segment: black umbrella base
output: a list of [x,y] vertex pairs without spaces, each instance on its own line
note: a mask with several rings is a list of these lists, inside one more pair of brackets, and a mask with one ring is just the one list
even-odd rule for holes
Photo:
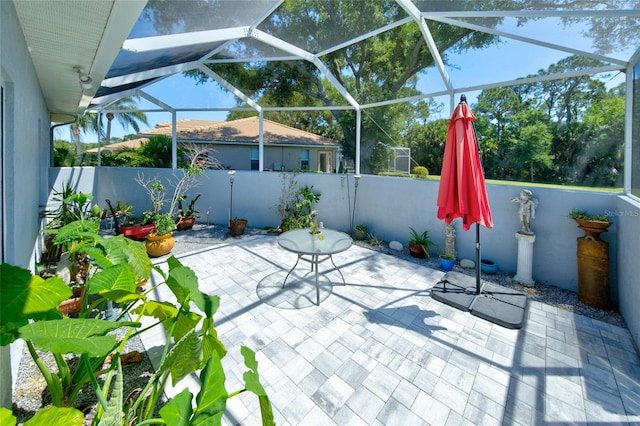
[[527,305],[527,298],[524,293],[489,282],[484,281],[480,293],[476,295],[476,285],[475,278],[458,272],[448,272],[431,290],[431,297],[438,301],[470,313],[478,317],[497,324],[507,328],[518,329],[523,326]]

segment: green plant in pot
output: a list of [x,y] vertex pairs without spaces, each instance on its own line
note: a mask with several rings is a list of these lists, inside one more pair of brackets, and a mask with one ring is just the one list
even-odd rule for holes
[[175,240],[172,235],[176,225],[173,217],[168,213],[159,213],[152,216],[152,220],[155,225],[155,230],[148,235],[145,246],[150,257],[159,257],[170,253],[175,244]]
[[369,233],[368,227],[366,225],[360,224],[355,227],[355,236],[356,240],[361,240],[361,241],[366,239]]
[[201,195],[202,194],[198,194],[190,200],[186,208],[184,207],[183,202],[186,202],[187,197],[186,195],[179,198],[177,203],[178,207],[178,212],[176,226],[177,230],[187,230],[192,228],[195,223],[195,219],[199,217],[199,212],[195,210],[195,204]]
[[423,231],[422,233],[418,233],[415,229],[410,227],[410,238],[408,242],[409,251],[411,255],[418,258],[422,258],[429,257],[429,250],[435,246],[434,242],[430,240],[428,234],[429,234],[428,230]]
[[[77,318],[65,318],[58,310],[58,303],[68,297],[70,291],[60,278],[55,276],[45,280],[24,269],[6,264],[1,264],[0,299],[0,345],[5,346],[19,339],[25,340],[31,356],[42,373],[51,393],[52,406],[40,409],[26,424],[44,424],[72,426],[107,424],[112,425],[191,424],[220,424],[228,399],[242,392],[249,391],[257,394],[263,425],[274,425],[270,401],[259,381],[255,353],[245,346],[240,351],[247,369],[243,374],[244,388],[234,392],[228,392],[225,386],[225,372],[221,361],[227,352],[216,331],[213,317],[220,305],[220,297],[200,292],[196,274],[172,256],[167,262],[168,272],[155,268],[160,276],[154,288],[140,293],[138,283],[141,277],[149,277],[152,266],[142,243],[118,236],[105,239],[96,231],[89,230],[85,223],[73,223],[62,228],[56,238],[68,238],[79,242],[78,249],[87,252],[96,268],[88,281],[88,294],[92,295]],[[127,342],[137,334],[148,332],[162,326],[167,337],[157,369],[143,382],[140,390],[127,395],[123,391],[124,375],[120,360]],[[199,374],[201,386],[195,401],[190,390],[186,389],[159,407],[165,386],[170,380],[175,387],[184,377]],[[120,304],[122,313],[113,321],[92,317],[91,313],[108,301]],[[91,415],[86,415],[73,405],[81,389],[95,394],[97,401]],[[177,302],[151,300],[149,296],[158,286],[167,286]],[[0,408],[0,417],[4,424],[15,424],[16,419],[7,408]],[[55,360],[56,368],[48,368],[41,355],[46,354]],[[142,328],[142,317],[152,318],[153,326]],[[119,328],[125,331],[120,340],[110,332]],[[66,355],[78,355],[78,362],[68,363]],[[104,364],[108,354],[113,354],[111,362]]]
[[444,270],[449,271],[453,270],[453,269],[455,262],[455,255],[446,251],[443,251],[439,256],[441,266]]

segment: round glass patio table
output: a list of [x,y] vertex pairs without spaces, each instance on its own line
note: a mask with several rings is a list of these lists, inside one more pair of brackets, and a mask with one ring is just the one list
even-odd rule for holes
[[303,229],[296,229],[282,233],[277,239],[278,245],[286,250],[298,254],[298,259],[287,275],[283,283],[283,289],[286,284],[288,278],[301,260],[311,264],[311,270],[315,272],[315,279],[317,302],[318,307],[320,303],[320,296],[318,278],[318,265],[329,259],[342,278],[343,284],[346,284],[344,277],[335,263],[334,263],[331,255],[345,251],[350,248],[353,242],[351,238],[348,234],[334,230],[323,228],[320,234],[311,235],[309,227]]

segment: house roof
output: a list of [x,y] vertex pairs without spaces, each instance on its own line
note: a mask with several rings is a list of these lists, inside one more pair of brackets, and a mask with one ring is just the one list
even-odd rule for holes
[[[249,117],[231,121],[216,121],[187,119],[176,121],[177,141],[182,142],[209,142],[247,144],[259,144],[259,117]],[[266,145],[289,145],[320,146],[332,148],[340,147],[338,142],[318,135],[264,119],[263,124],[263,140]],[[155,128],[147,131],[140,132],[141,136],[165,135],[171,138],[172,130],[171,122],[157,124]]]
[[[140,147],[144,143],[148,142],[148,138],[138,138],[111,144],[107,145],[102,145],[100,148],[101,151],[117,151],[127,149],[136,149]],[[97,153],[99,148],[93,148],[86,151],[88,153]]]

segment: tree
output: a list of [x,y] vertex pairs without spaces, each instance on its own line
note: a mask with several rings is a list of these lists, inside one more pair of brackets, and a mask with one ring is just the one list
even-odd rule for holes
[[[420,94],[416,87],[418,74],[435,63],[417,23],[408,23],[325,55],[322,59],[337,80],[360,104],[364,104]],[[404,18],[407,14],[395,1],[363,2],[351,1],[329,2],[296,1],[282,3],[260,28],[267,33],[291,35],[288,42],[314,52],[334,43],[337,33],[347,39]],[[332,106],[347,105],[346,101],[313,64],[305,61],[272,61],[249,64],[245,63],[207,64],[210,68],[249,96],[261,100],[268,96],[269,101],[281,106],[303,101],[310,105]],[[363,117],[361,142],[363,153],[373,157],[380,141],[389,145],[401,144],[400,132],[405,130],[406,117],[412,116],[412,106],[407,103],[367,109]],[[462,51],[484,47],[496,40],[492,35],[437,22],[429,22],[430,29],[442,50]],[[351,110],[331,110],[331,118],[342,129],[344,154],[352,159],[355,155],[355,113]],[[186,31],[193,30],[186,21],[181,20],[175,9],[169,10],[159,7],[153,12],[163,14],[153,22],[158,29],[184,23]],[[206,81],[210,78],[198,70],[187,73],[199,82]],[[486,25],[495,25],[500,19],[488,19]],[[372,169],[377,166],[374,162],[367,164]],[[262,56],[261,52],[255,51],[255,57]],[[310,29],[313,36],[307,38]]]
[[[105,139],[105,144],[109,145],[111,141],[111,124],[114,118],[127,130],[130,125],[137,133],[140,131],[139,122],[148,126],[148,121],[145,113],[138,111],[137,101],[138,97],[124,97],[115,102],[111,107],[113,109],[127,111],[114,113],[106,112],[107,124]],[[101,121],[99,125],[103,125]]]
[[96,114],[84,114],[79,116],[78,116],[75,122],[71,124],[71,128],[76,148],[76,165],[80,165],[82,162],[83,151],[80,136],[81,132],[86,134],[91,132],[100,135],[100,128]]

